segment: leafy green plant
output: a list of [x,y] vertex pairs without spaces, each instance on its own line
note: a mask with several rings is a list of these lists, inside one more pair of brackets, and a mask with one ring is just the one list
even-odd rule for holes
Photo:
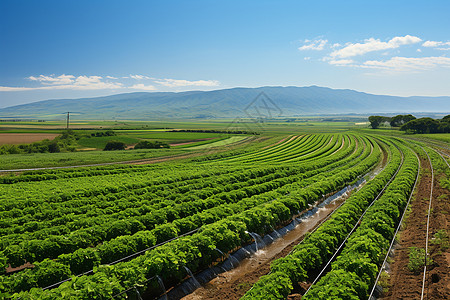
[[431,258],[430,257],[426,257],[425,248],[410,247],[408,251],[408,260],[409,258],[408,265],[408,269],[413,272],[417,272],[421,270],[422,270],[425,265],[425,258],[427,262],[427,265],[431,265],[433,262]]
[[448,249],[450,245],[449,242],[449,237],[445,229],[442,229],[435,233],[433,238],[431,241],[432,244],[440,246],[440,250],[444,251]]
[[387,293],[389,291],[390,283],[390,276],[388,272],[384,271],[383,270],[380,276],[380,280],[379,278],[378,284],[383,288],[383,293]]

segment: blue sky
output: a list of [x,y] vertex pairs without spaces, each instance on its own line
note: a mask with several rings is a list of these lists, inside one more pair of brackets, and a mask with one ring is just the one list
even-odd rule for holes
[[450,95],[450,1],[206,1],[112,1],[44,1],[0,0],[0,108],[45,99],[87,97],[141,91],[168,91],[207,90],[234,87],[282,86],[304,86],[315,85],[337,88],[353,89],[371,93],[407,96],[414,95]]

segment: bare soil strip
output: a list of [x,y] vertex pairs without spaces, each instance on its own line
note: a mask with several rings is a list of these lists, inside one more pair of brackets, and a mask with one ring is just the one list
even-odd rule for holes
[[51,140],[58,136],[59,134],[37,133],[0,133],[0,145],[11,144],[27,144],[40,141],[45,139],[49,139]]
[[[433,183],[434,189],[432,203],[432,213],[430,217],[430,239],[440,229],[446,229],[448,233],[450,221],[450,204],[448,200],[449,191],[439,186],[439,178],[432,183],[431,178],[430,165],[428,159],[421,159],[422,168],[422,172],[415,196],[413,200],[410,213],[405,224],[405,228],[400,233],[400,238],[399,243],[395,249],[394,261],[391,265],[390,284],[389,290],[381,299],[420,299],[422,284],[423,272],[414,273],[408,269],[408,247],[414,247],[425,248],[426,223],[430,192]],[[439,253],[439,249],[431,244],[430,254],[434,262],[433,265],[429,266],[425,288],[425,299],[450,299],[450,254],[449,250]]]

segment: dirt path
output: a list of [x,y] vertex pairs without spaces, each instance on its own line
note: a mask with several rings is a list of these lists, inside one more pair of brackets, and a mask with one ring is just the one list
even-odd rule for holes
[[[431,245],[430,253],[434,263],[429,272],[427,277],[426,294],[429,299],[450,299],[450,249],[445,250],[443,251],[438,245]],[[438,183],[443,175],[439,175],[438,179],[435,183],[433,192],[435,196],[434,206],[432,211],[430,229],[431,227],[431,238],[438,230],[445,229],[447,233],[450,233],[450,190],[442,188]]]
[[[395,249],[394,261],[391,265],[390,282],[389,290],[381,299],[420,299],[422,286],[423,270],[415,273],[408,269],[408,247],[415,247],[425,248],[426,226],[426,219],[429,201],[431,186],[431,179],[430,162],[426,159],[421,159],[422,168],[420,180],[413,200],[410,213],[405,224],[405,228],[400,233],[399,243]],[[436,247],[431,247],[430,252],[435,263],[429,268],[427,284],[426,283],[425,296],[428,291],[428,299],[450,299],[450,258],[448,250],[440,255],[437,254]],[[449,193],[439,186],[438,180],[435,180],[432,204],[432,212],[430,220],[430,239],[438,229],[449,229],[450,219],[449,215],[450,211],[450,204],[448,200]],[[445,201],[441,195],[447,195]]]

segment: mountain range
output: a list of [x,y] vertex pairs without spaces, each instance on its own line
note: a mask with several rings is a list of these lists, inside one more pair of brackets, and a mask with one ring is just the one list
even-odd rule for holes
[[169,118],[187,119],[196,118],[217,118],[256,117],[260,115],[279,117],[313,115],[348,114],[375,114],[431,112],[436,113],[450,113],[450,97],[425,97],[421,96],[403,97],[370,94],[346,89],[333,89],[315,86],[308,87],[278,87],[236,88],[207,91],[171,92],[143,92],[120,94],[109,96],[92,98],[45,100],[0,109],[0,118],[29,118],[52,119],[68,111],[78,113],[77,118],[87,120],[115,119],[130,120],[139,120]]

